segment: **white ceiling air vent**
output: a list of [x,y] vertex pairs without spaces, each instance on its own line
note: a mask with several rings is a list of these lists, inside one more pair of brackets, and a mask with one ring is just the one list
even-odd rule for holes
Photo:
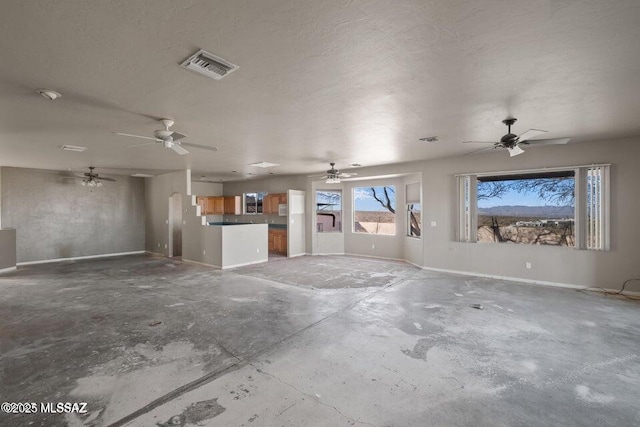
[[194,71],[207,77],[219,80],[240,67],[227,61],[217,56],[200,49],[199,51],[192,55],[181,64],[184,67],[192,71]]

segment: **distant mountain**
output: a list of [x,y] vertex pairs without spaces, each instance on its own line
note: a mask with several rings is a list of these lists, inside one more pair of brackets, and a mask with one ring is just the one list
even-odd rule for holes
[[570,218],[574,216],[574,206],[494,206],[496,207],[484,208],[478,208],[478,215],[495,216],[527,217],[542,218]]

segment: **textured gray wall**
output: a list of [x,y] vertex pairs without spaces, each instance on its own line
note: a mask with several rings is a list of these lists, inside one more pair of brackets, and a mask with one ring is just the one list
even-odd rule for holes
[[0,270],[11,268],[16,266],[16,231],[12,229],[0,229]]
[[102,188],[90,188],[81,186],[79,180],[61,179],[62,173],[57,171],[2,167],[1,172],[2,224],[4,228],[15,228],[17,232],[17,263],[24,262],[138,251],[144,250],[145,227],[144,184],[142,179],[125,176],[116,176],[117,182],[105,182]]

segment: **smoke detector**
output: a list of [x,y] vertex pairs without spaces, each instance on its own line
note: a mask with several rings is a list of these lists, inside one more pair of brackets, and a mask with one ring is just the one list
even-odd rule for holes
[[187,69],[216,80],[219,80],[239,68],[238,66],[217,56],[203,50],[199,50],[181,63],[181,66]]

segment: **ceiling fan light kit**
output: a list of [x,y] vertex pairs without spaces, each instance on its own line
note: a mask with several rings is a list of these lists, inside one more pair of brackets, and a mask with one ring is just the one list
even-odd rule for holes
[[543,139],[530,139],[542,134],[547,133],[547,131],[538,129],[530,129],[519,135],[511,133],[511,127],[518,119],[510,117],[502,121],[508,128],[508,132],[501,138],[499,142],[469,141],[464,141],[464,143],[476,143],[493,144],[493,146],[488,148],[472,152],[466,154],[474,154],[480,152],[491,150],[499,148],[504,148],[508,150],[510,157],[513,157],[521,154],[525,152],[520,145],[559,145],[568,143],[571,138]]
[[347,178],[351,176],[357,175],[357,173],[343,173],[339,170],[335,169],[335,162],[330,162],[331,169],[327,170],[325,175],[314,175],[308,176],[314,178],[319,178],[325,181],[326,184],[337,184],[341,183],[341,178]]

